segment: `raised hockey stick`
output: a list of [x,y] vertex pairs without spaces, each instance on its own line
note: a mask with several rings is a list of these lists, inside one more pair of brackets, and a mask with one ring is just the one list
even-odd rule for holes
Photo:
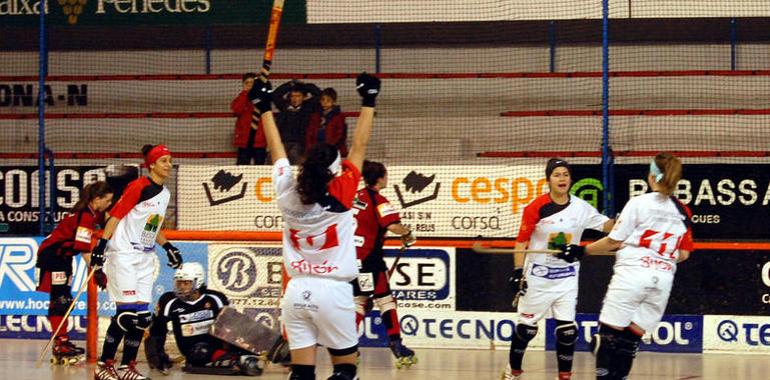
[[35,368],[39,368],[42,360],[45,356],[50,346],[57,336],[60,330],[64,324],[63,322],[68,319],[77,301],[83,292],[87,289],[88,285],[92,278],[97,268],[96,267],[92,267],[86,279],[82,284],[78,292],[75,296],[68,309],[62,319],[62,321],[56,329],[51,338],[44,347],[35,363]]
[[[258,79],[264,83],[268,82],[279,29],[283,10],[284,0],[274,0],[269,23],[269,29],[263,58],[263,62]],[[251,127],[257,130],[261,114],[255,106],[253,109]]]
[[400,248],[395,260],[393,264],[389,270],[388,271],[388,278],[390,278],[397,267],[399,261],[405,251],[406,251],[407,247],[403,245]]

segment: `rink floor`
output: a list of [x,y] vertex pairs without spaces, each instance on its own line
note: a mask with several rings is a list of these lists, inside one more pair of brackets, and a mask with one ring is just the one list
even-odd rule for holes
[[[504,350],[473,350],[427,349],[417,350],[419,364],[409,369],[395,370],[389,349],[363,348],[359,375],[362,380],[408,379],[453,380],[471,380],[498,379],[501,369],[506,365],[508,352]],[[727,379],[731,380],[752,379],[767,379],[770,372],[770,361],[767,355],[701,354],[670,354],[641,352],[638,356],[631,374],[631,379]],[[85,363],[69,367],[53,367],[46,361],[38,368],[34,367],[35,361],[45,342],[40,340],[1,340],[0,345],[0,371],[3,379],[24,380],[54,379],[59,380],[88,380],[93,378],[93,366]],[[544,379],[554,379],[556,375],[554,352],[533,351],[526,354],[524,365],[527,380]],[[593,379],[593,358],[589,353],[577,352],[573,380]],[[176,369],[168,377],[154,371],[148,375],[156,380],[188,380],[211,379],[213,376],[185,374]],[[288,370],[274,366],[267,369],[261,378],[268,380],[286,380]],[[332,371],[325,350],[319,357],[318,380],[326,379]],[[145,363],[139,363],[140,371],[149,371]]]

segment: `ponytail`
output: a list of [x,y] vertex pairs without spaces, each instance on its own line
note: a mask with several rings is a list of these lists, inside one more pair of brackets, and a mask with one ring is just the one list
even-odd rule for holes
[[76,213],[86,209],[91,201],[97,197],[101,197],[114,192],[110,185],[104,181],[98,181],[85,186],[80,192],[80,196],[78,201],[71,210],[72,213]]
[[661,179],[656,180],[660,187],[659,192],[660,192],[668,196],[672,195],[676,189],[678,183],[682,176],[682,164],[680,159],[668,152],[662,152],[657,154],[654,160],[655,165],[663,175]]

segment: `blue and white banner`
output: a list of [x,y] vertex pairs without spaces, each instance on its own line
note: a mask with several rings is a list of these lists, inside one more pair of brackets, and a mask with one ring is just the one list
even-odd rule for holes
[[[455,311],[455,248],[410,248],[402,253],[395,269],[390,277],[390,286],[399,308],[403,310],[438,310]],[[399,249],[384,249],[385,261],[388,268],[392,268],[398,255]]]
[[[47,317],[38,315],[0,315],[0,338],[11,339],[50,339],[53,333],[50,322]],[[75,340],[84,340],[87,326],[87,319],[82,316],[71,316],[69,319],[69,338]]]
[[766,316],[714,316],[710,315],[704,317],[704,340],[703,347],[705,351],[747,352],[764,353],[770,353],[770,319]]
[[[665,315],[655,331],[649,332],[643,337],[640,350],[644,351],[665,352],[698,353],[703,351],[704,322],[703,316],[693,315]],[[590,351],[589,347],[592,336],[597,332],[599,324],[597,314],[578,314],[575,319],[578,326],[578,339],[576,343],[576,351]],[[546,329],[545,333],[547,350],[555,350],[556,345],[555,338],[555,320],[549,319],[546,323]]]
[[[0,238],[0,315],[47,315],[49,300],[49,294],[35,291],[37,285],[39,269],[35,267],[38,248],[43,237],[30,237],[28,238]],[[165,265],[167,260],[164,250],[159,248],[158,256],[160,264],[156,267],[155,276],[155,287],[153,291],[153,301],[157,301],[160,295],[167,291],[173,290],[173,274],[174,270]],[[185,261],[198,261],[207,269],[208,264],[207,253],[207,244],[201,243],[178,243],[177,247],[181,250]],[[73,262],[73,276],[71,284],[74,296],[81,287],[87,276],[88,266],[79,254]],[[98,300],[99,315],[113,315],[115,308],[115,304],[109,300],[107,292],[100,290]],[[86,314],[86,297],[84,293],[77,302],[72,312],[73,316],[82,316]]]

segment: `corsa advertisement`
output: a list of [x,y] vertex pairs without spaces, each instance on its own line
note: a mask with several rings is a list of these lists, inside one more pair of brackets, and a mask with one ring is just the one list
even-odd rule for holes
[[[513,237],[517,233],[523,208],[547,189],[542,166],[467,166],[459,167],[437,166],[394,166],[388,168],[389,186],[381,192],[400,213],[403,223],[411,228],[417,236],[464,238],[487,237]],[[227,166],[223,167],[181,166],[178,185],[179,199],[186,199],[179,206],[178,229],[221,230],[281,231],[282,219],[275,203],[270,166]]]
[[[38,247],[43,238],[0,238],[0,314],[12,316],[27,315],[47,315],[49,297],[47,293],[37,292],[38,271],[35,267]],[[154,302],[164,293],[173,290],[173,276],[174,270],[165,265],[167,260],[165,252],[162,248],[158,247],[153,295]],[[207,267],[207,257],[206,244],[198,243],[176,243],[187,262],[196,261]],[[87,276],[88,266],[79,254],[75,259],[73,265],[73,275],[71,283],[74,298]],[[106,291],[100,291],[98,298],[99,315],[114,315],[115,304],[109,300],[109,296]],[[82,316],[86,314],[86,297],[83,293],[72,311],[72,316]]]

